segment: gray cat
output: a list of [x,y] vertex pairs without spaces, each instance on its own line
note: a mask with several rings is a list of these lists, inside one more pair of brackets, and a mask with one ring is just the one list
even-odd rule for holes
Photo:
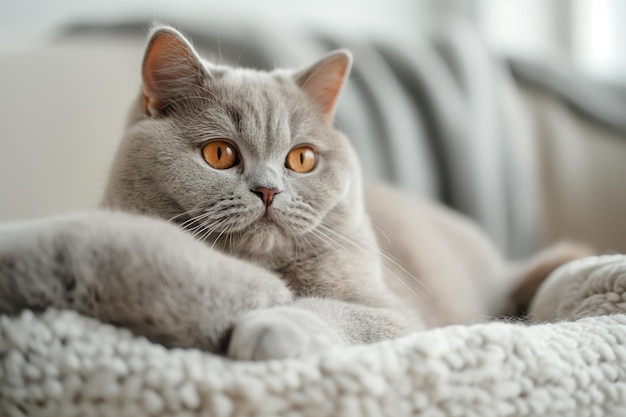
[[130,113],[128,125],[113,166],[103,201],[103,211],[0,227],[0,313],[16,313],[23,309],[66,308],[131,329],[167,346],[198,347],[242,360],[293,357],[344,344],[369,343],[400,336],[414,330],[452,323],[471,323],[506,311],[528,301],[543,278],[559,264],[587,254],[586,249],[573,246],[556,248],[519,270],[508,265],[478,229],[467,220],[433,203],[413,201],[384,187],[363,189],[358,159],[348,139],[333,127],[333,112],[350,70],[351,57],[347,51],[335,51],[311,66],[297,71],[277,70],[270,73],[215,65],[201,59],[187,40],[173,28],[159,27],[152,31],[143,62],[143,88]]

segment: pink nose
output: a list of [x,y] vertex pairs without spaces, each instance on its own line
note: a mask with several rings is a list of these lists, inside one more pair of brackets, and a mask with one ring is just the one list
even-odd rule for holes
[[274,188],[270,189],[263,187],[257,187],[256,189],[252,190],[251,191],[257,195],[263,202],[267,209],[271,203],[272,203],[274,195],[279,193],[280,191],[279,190]]

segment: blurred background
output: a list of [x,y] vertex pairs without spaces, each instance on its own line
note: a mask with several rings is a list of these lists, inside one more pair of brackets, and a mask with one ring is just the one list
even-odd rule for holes
[[362,159],[367,180],[391,182],[413,194],[434,198],[474,218],[510,257],[525,257],[543,245],[566,238],[592,243],[601,251],[626,251],[626,53],[626,2],[619,0],[350,0],[338,1],[238,0],[222,1],[164,0],[88,2],[76,0],[0,2],[0,222],[97,208],[109,166],[124,128],[125,114],[140,88],[140,64],[149,23],[155,20],[172,23],[190,35],[197,47],[217,60],[262,68],[305,65],[335,47],[348,47],[355,55],[355,68],[337,115],[337,125],[349,135]]
[[561,57],[569,59],[595,76],[626,83],[626,55],[622,52],[626,39],[626,4],[620,0],[391,0],[344,0],[340,2],[331,0],[303,1],[275,0],[235,0],[223,1],[201,0],[116,0],[87,2],[79,0],[33,0],[18,2],[3,0],[0,17],[0,32],[2,45],[9,48],[40,40],[47,40],[65,24],[81,22],[109,22],[137,20],[191,21],[210,27],[212,18],[236,24],[259,20],[287,27],[310,25],[346,30],[360,30],[398,36],[411,36],[419,28],[436,27],[441,19],[458,16],[468,19],[479,29],[492,48],[507,54],[541,56],[545,58]]

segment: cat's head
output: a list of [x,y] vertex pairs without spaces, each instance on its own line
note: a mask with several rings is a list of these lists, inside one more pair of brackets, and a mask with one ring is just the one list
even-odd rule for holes
[[352,147],[344,136],[333,128],[333,116],[337,100],[349,74],[352,59],[347,51],[335,51],[305,69],[264,72],[218,65],[202,60],[192,46],[179,32],[167,27],[159,27],[152,32],[145,54],[142,70],[143,87],[140,97],[131,113],[128,126],[113,167],[104,200],[104,206],[146,213],[175,221],[201,238],[236,252],[263,254],[283,243],[314,233],[321,222],[343,222],[352,210],[362,210],[360,169]]

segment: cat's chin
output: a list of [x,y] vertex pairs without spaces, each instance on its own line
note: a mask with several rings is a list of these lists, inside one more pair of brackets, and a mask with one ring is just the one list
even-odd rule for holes
[[240,247],[250,254],[262,255],[270,252],[274,250],[284,242],[285,238],[280,228],[273,222],[269,221],[266,219],[262,219],[250,226],[248,230],[241,234],[240,239]]

